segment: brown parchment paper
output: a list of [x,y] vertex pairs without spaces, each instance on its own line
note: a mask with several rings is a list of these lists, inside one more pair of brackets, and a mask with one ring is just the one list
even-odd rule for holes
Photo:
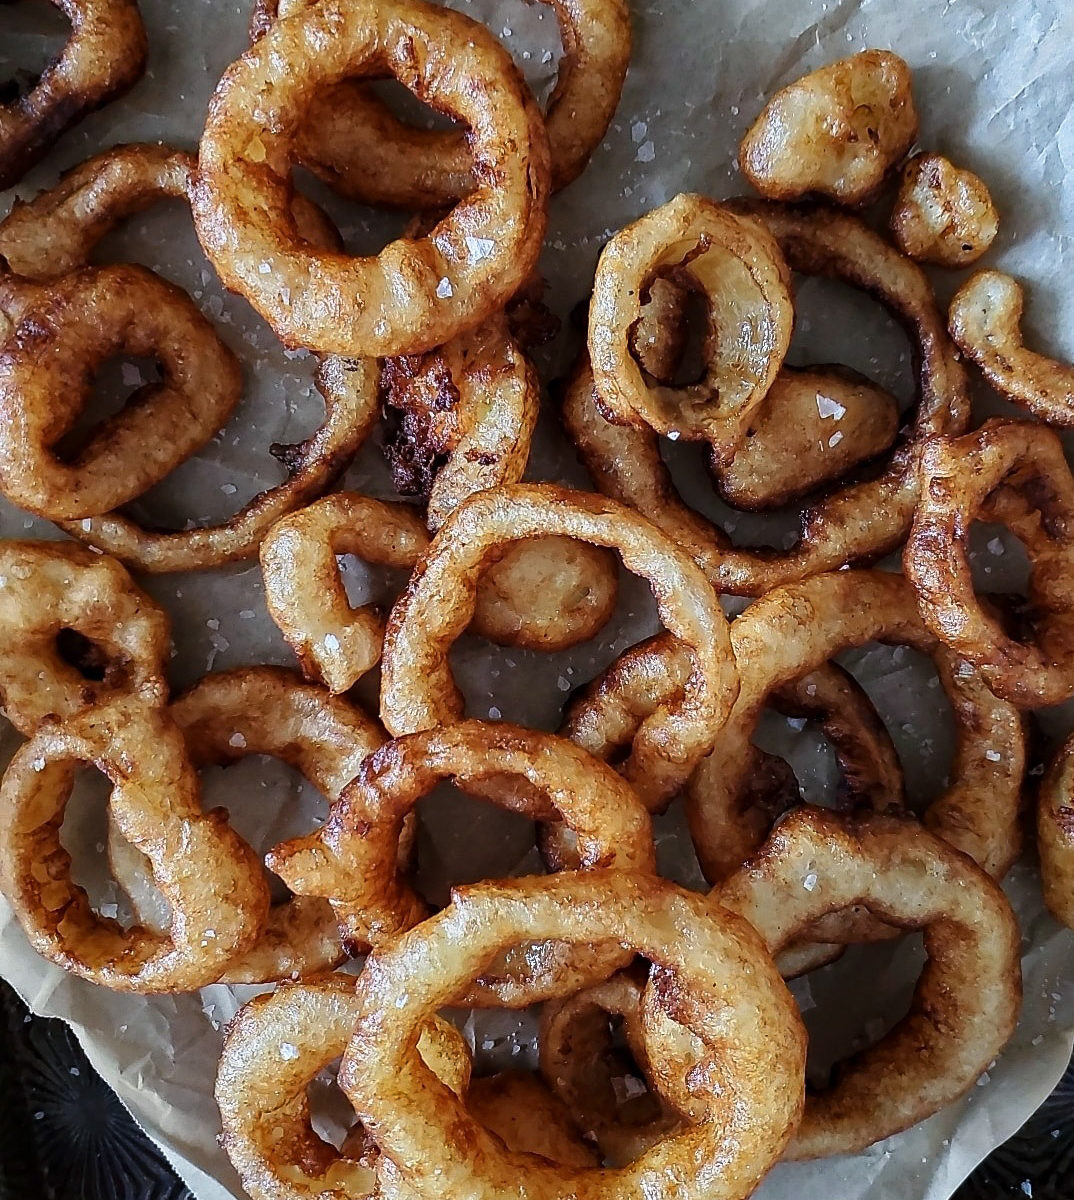
[[[612,230],[684,189],[725,197],[743,189],[733,160],[740,137],[771,90],[815,66],[869,46],[891,47],[911,62],[922,123],[920,142],[981,173],[991,188],[1004,222],[990,261],[1030,282],[1027,336],[1037,349],[1074,359],[1074,190],[1065,185],[1074,161],[1074,7],[1056,0],[634,0],[635,53],[619,114],[586,175],[553,202],[545,261],[552,305],[564,318],[586,293],[597,251]],[[1023,923],[1026,999],[1023,1019],[1011,1046],[963,1101],[918,1127],[853,1158],[777,1168],[760,1191],[767,1198],[941,1200],[1046,1097],[1068,1060],[1074,1023],[1074,940],[1042,912],[1034,865],[1026,858],[1006,884]],[[6,906],[0,903],[0,971],[36,1011],[69,1021],[90,1059],[201,1200],[242,1195],[216,1139],[218,1120],[211,1092],[222,1026],[254,989],[207,988],[200,996],[139,998],[116,995],[68,977],[33,954]],[[146,500],[148,515],[178,524],[222,517],[279,476],[268,443],[300,440],[318,421],[309,356],[285,352],[241,300],[223,294],[201,254],[183,206],[168,204],[133,220],[101,248],[101,258],[140,260],[188,288],[246,364],[247,398],[222,435]],[[119,141],[161,139],[194,149],[214,81],[244,46],[248,2],[141,0],[152,44],[149,73],[132,93],[70,133],[18,191],[27,196],[94,151]],[[564,699],[627,645],[652,632],[656,623],[646,590],[627,580],[615,622],[596,642],[564,655],[540,656],[464,642],[455,657],[473,715],[554,728]],[[182,687],[205,672],[247,663],[292,661],[265,613],[259,571],[248,563],[216,572],[149,579],[147,586],[171,612],[175,627],[174,683]],[[909,940],[894,947],[869,948],[795,986],[821,1058],[849,1049],[851,1036],[874,1037],[899,1014],[921,959]],[[924,798],[940,789],[950,761],[950,731],[926,668],[907,652],[869,647],[846,659],[874,697],[905,759],[911,793]],[[858,295],[809,282],[799,288],[795,361],[843,361],[909,399],[908,355],[904,339]],[[420,867],[433,890],[452,880],[535,869],[530,830],[513,820],[447,800],[427,810]],[[326,805],[286,770],[258,759],[206,777],[206,803],[227,803],[241,832],[261,847],[308,826]],[[495,30],[542,94],[552,85],[560,47],[551,9],[517,0],[452,0]],[[100,903],[123,904],[104,878],[101,792],[88,787],[65,825],[65,838]],[[830,755],[807,727],[774,718],[763,729],[765,745],[789,756],[810,799],[822,799],[834,776]],[[532,1061],[532,1022],[524,1014],[488,1013],[465,1022],[479,1059],[486,1066]],[[47,5],[6,5],[0,18],[0,73],[44,62]],[[674,464],[688,496],[746,541],[787,537],[794,523],[728,515],[713,499],[697,459],[684,452]],[[985,531],[976,561],[981,583],[999,588],[1020,578],[1018,548],[997,531]],[[326,200],[355,251],[372,249],[401,224],[397,219]],[[700,880],[675,809],[657,828],[662,868],[687,883]],[[584,478],[562,440],[542,429],[531,475],[580,483]],[[379,495],[392,494],[374,437],[348,475],[346,483]],[[348,562],[347,583],[354,600],[390,596],[393,583]],[[52,528],[0,504],[0,536],[52,537]],[[563,370],[577,344],[569,329],[540,360],[546,379]],[[1070,712],[1053,711],[1039,718],[1049,739],[1070,727]],[[951,274],[936,279],[943,300],[959,280]],[[2,743],[9,754],[17,741],[9,728]],[[982,394],[982,412],[1000,407]],[[0,214],[14,196],[0,193]]]

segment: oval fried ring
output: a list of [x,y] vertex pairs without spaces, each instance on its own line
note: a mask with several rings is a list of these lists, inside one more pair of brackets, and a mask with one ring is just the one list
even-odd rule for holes
[[[12,326],[0,339],[0,489],[12,504],[51,520],[76,520],[106,512],[134,500],[204,446],[231,415],[241,396],[242,378],[239,363],[184,291],[136,264],[81,269],[45,287],[0,274],[0,331],[5,317]],[[95,370],[109,359],[124,355],[152,358],[160,365],[163,380],[145,384],[132,393],[121,411],[98,424],[72,457],[59,457],[56,444],[72,429],[91,398]]]
[[0,192],[14,185],[36,162],[40,161],[64,131],[132,86],[142,75],[147,61],[147,35],[136,0],[49,0],[71,22],[71,33],[60,55],[47,66],[29,93],[0,105]]
[[[316,95],[296,136],[297,157],[328,185],[359,201],[418,210],[452,205],[473,188],[472,157],[464,130],[425,130],[398,119],[368,86],[345,82]],[[564,49],[555,88],[546,105],[545,124],[550,145],[552,189],[560,190],[579,176],[603,139],[617,107],[630,58],[631,38],[629,7],[623,0],[547,0],[558,22]],[[261,37],[274,20],[308,7],[313,0],[256,0],[251,20],[251,38]]]
[[1068,738],[1056,755],[1041,784],[1037,812],[1037,835],[1045,902],[1055,918],[1074,930],[1074,773],[1074,736]]
[[[143,993],[192,991],[215,981],[233,960],[257,941],[268,917],[269,893],[256,855],[229,827],[223,812],[202,812],[197,776],[188,758],[182,734],[163,712],[133,697],[123,697],[106,706],[96,706],[62,724],[45,723],[12,759],[0,788],[0,886],[32,945],[42,956],[75,975],[117,991]],[[125,931],[117,921],[94,914],[85,891],[71,879],[71,858],[59,838],[78,763],[92,763],[113,784],[108,809],[122,835],[149,859],[153,881],[171,907],[172,921],[167,933],[157,934],[136,925]]]
[[163,704],[169,691],[164,672],[170,649],[170,625],[166,615],[117,562],[68,542],[0,541],[0,690],[6,715],[19,732],[29,737],[45,717],[65,719],[89,707],[106,704],[120,694],[133,694],[150,704]]
[[478,581],[488,561],[503,544],[549,534],[571,537],[618,551],[625,567],[650,581],[662,621],[686,646],[693,665],[680,698],[651,714],[637,729],[631,751],[618,769],[644,800],[653,793],[666,795],[680,787],[701,756],[709,751],[737,693],[737,677],[726,621],[715,594],[691,559],[649,522],[627,508],[601,497],[548,485],[518,484],[470,496],[445,522],[389,618],[383,660],[381,707],[382,721],[394,736],[457,722],[464,712],[464,700],[453,678],[447,653],[473,617]]
[[[404,1180],[418,1191],[447,1196],[494,1196],[518,1194],[521,1179],[531,1200],[558,1197],[648,1196],[655,1200],[737,1200],[748,1195],[788,1144],[803,1102],[804,1034],[794,1003],[752,928],[703,899],[651,876],[609,871],[481,884],[455,891],[453,905],[371,956],[356,988],[360,1011],[339,1075],[340,1084],[382,1152],[398,1164]],[[415,1033],[428,1016],[456,999],[496,956],[521,943],[552,938],[585,944],[615,940],[670,970],[681,998],[680,1018],[705,1045],[708,1057],[702,1070],[711,1085],[705,1097],[705,1121],[665,1140],[633,1164],[614,1170],[566,1168],[529,1155],[512,1154],[466,1113],[463,1103],[437,1081],[415,1052]]]
[[[329,1195],[369,1200],[381,1195],[376,1161],[370,1163],[367,1155],[351,1155],[346,1142],[341,1153],[312,1129],[308,1084],[347,1048],[360,1012],[352,976],[332,976],[279,987],[274,993],[258,996],[242,1007],[229,1027],[221,1055],[214,1092],[223,1124],[222,1145],[252,1200],[308,1200]],[[418,1054],[442,1084],[461,1096],[469,1083],[471,1063],[465,1040],[451,1025],[434,1015],[422,1028],[417,1044]],[[362,1146],[360,1125],[347,1138]]]
[[[301,681],[291,672],[275,667],[251,667],[207,675],[172,703],[167,711],[183,733],[188,753],[195,768],[226,766],[250,755],[267,755],[292,765],[331,803],[358,773],[362,760],[386,741],[378,725],[358,708]],[[267,982],[330,969],[345,958],[334,913],[326,901],[313,897],[295,896],[271,908],[265,930],[252,948],[230,964],[219,981],[230,984]],[[139,887],[145,880],[146,860],[120,835],[114,822],[109,835],[109,855],[114,876],[131,898],[143,924],[150,924],[148,907],[139,902]],[[400,853],[405,858],[413,840],[412,822],[400,840]]]
[[808,209],[763,202],[735,201],[734,210],[762,219],[776,238],[789,265],[795,271],[829,276],[869,292],[907,328],[914,354],[919,400],[912,426],[897,442],[888,466],[875,478],[848,486],[803,510],[801,538],[791,550],[733,548],[722,530],[683,503],[662,460],[658,440],[652,432],[614,425],[602,418],[589,364],[581,363],[565,396],[564,421],[600,491],[643,513],[696,559],[718,592],[754,596],[783,584],[862,559],[878,557],[900,545],[909,530],[918,496],[915,464],[921,446],[931,434],[961,434],[970,419],[966,375],[947,333],[926,275],[855,217],[822,207]]
[[[913,1125],[964,1094],[998,1054],[1015,1028],[1021,1004],[1020,932],[1013,911],[999,887],[968,858],[913,823],[874,815],[842,816],[803,807],[780,824],[756,856],[710,894],[712,900],[745,918],[762,935],[772,953],[778,953],[831,913],[861,904],[890,926],[923,931],[927,961],[916,986],[909,1013],[876,1044],[840,1063],[834,1083],[807,1096],[802,1121],[786,1155],[792,1160],[853,1153]],[[659,1090],[683,1112],[698,1101],[690,1086],[693,1055],[683,1054],[681,1033],[670,1020],[677,1006],[673,979],[658,970],[645,994],[642,1008],[649,1058]]]
[[[991,689],[1007,701],[1027,708],[1060,703],[1074,694],[1074,481],[1057,434],[1033,423],[994,419],[962,438],[937,438],[927,444],[921,459],[921,499],[903,557],[904,568],[914,587],[922,617],[934,634],[979,670]],[[985,610],[975,594],[968,551],[969,530],[975,518],[1005,525],[1024,543],[1031,566],[1028,594],[1033,640],[1024,643],[1008,635],[997,616]]]
[[[548,142],[539,108],[506,51],[484,27],[461,14],[416,0],[326,0],[276,23],[225,73],[212,99],[200,149],[200,174],[194,188],[194,219],[203,247],[227,287],[246,296],[285,344],[331,353],[389,356],[423,351],[444,343],[504,306],[533,271],[544,235],[549,184]],[[426,237],[396,239],[375,257],[363,259],[315,250],[298,235],[290,209],[293,143],[314,94],[348,77],[392,74],[420,98],[469,125],[476,186]]]
[[[748,418],[770,389],[786,354],[794,324],[789,271],[774,237],[758,222],[736,214],[699,195],[683,194],[624,228],[607,242],[598,261],[589,311],[588,345],[599,406],[609,420],[677,438],[709,441],[717,462],[729,461],[745,435]],[[641,320],[646,288],[661,273],[670,274],[678,285],[703,293],[710,313],[704,378],[698,383],[677,389],[646,375],[631,349],[631,332]]]
[[[315,833],[280,844],[268,856],[269,865],[296,894],[327,897],[333,904],[347,945],[356,950],[382,946],[429,915],[429,908],[398,868],[398,843],[404,818],[437,783],[449,778],[465,789],[471,784],[521,780],[529,787],[511,793],[495,787],[481,788],[481,796],[532,819],[558,817],[567,823],[577,840],[579,865],[585,870],[616,866],[624,870],[655,870],[650,821],[636,796],[619,775],[561,738],[508,725],[467,721],[394,740],[369,757],[333,807],[325,825]],[[465,1002],[479,1006],[524,1007],[551,993],[575,990],[603,978],[630,959],[618,946],[569,951],[555,941],[534,946],[485,973],[472,987]]]

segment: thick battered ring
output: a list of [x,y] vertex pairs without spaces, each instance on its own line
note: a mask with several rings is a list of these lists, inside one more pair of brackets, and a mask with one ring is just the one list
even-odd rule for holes
[[0,691],[6,716],[23,735],[31,736],[44,718],[51,716],[62,720],[126,694],[134,694],[149,704],[163,704],[169,692],[164,669],[169,659],[170,625],[165,612],[143,593],[120,564],[69,542],[0,541]]
[[[45,723],[11,760],[0,791],[0,886],[32,945],[42,956],[71,973],[117,991],[145,993],[193,991],[218,979],[230,962],[254,945],[268,918],[269,892],[256,856],[232,830],[221,812],[202,812],[197,775],[186,754],[183,735],[161,710],[133,697],[122,697],[105,706],[96,706],[62,724]],[[108,810],[123,836],[148,858],[154,882],[171,907],[172,919],[168,932],[159,935],[136,925],[125,931],[117,921],[94,914],[85,891],[71,878],[71,858],[59,840],[64,813],[79,762],[91,763],[113,783]]]
[[42,159],[61,134],[113,98],[128,90],[143,75],[147,54],[147,36],[136,0],[49,0],[69,20],[72,30],[60,56],[45,69],[30,92],[0,105],[0,191],[12,186],[37,162]]
[[[382,1152],[398,1164],[404,1180],[421,1193],[482,1198],[518,1193],[521,1179],[532,1199],[572,1196],[582,1200],[643,1195],[656,1200],[739,1200],[749,1194],[789,1142],[802,1108],[805,1037],[794,1003],[751,927],[702,898],[650,876],[612,870],[485,884],[456,890],[453,905],[371,956],[355,990],[361,1011],[339,1074],[340,1084]],[[675,977],[680,1005],[676,1015],[702,1040],[707,1056],[702,1072],[710,1084],[703,1101],[705,1121],[659,1143],[636,1162],[616,1170],[566,1168],[529,1155],[510,1154],[466,1113],[462,1101],[437,1081],[416,1054],[416,1032],[428,1016],[463,992],[497,955],[521,943],[548,938],[594,943],[615,939],[667,969]]]
[[[91,517],[135,500],[208,442],[229,417],[241,397],[242,379],[239,363],[185,292],[138,265],[82,269],[45,286],[0,274],[0,488],[12,503],[40,516],[59,521]],[[119,412],[98,425],[73,456],[60,457],[55,446],[75,424],[91,398],[94,370],[119,354],[152,358],[161,366],[162,380],[139,386]],[[12,326],[3,333],[5,318]]]
[[[696,194],[682,194],[618,232],[607,242],[598,261],[589,311],[588,344],[599,407],[611,421],[677,438],[708,441],[719,464],[730,461],[745,435],[748,418],[770,389],[786,355],[794,322],[789,272],[777,242],[764,226]],[[702,292],[710,309],[705,372],[701,382],[678,389],[647,375],[631,348],[631,333],[640,320],[649,285],[659,274],[672,275],[677,285]]]
[[[579,865],[583,870],[613,868],[653,872],[655,863],[650,822],[635,794],[616,772],[560,738],[508,725],[466,721],[393,740],[366,760],[354,782],[344,789],[321,830],[276,846],[267,858],[270,866],[296,894],[322,896],[332,902],[348,947],[358,951],[382,946],[429,915],[429,908],[399,868],[398,843],[404,820],[420,799],[446,778],[461,786],[522,781],[523,789],[480,788],[481,796],[532,819],[561,818],[576,836]],[[618,946],[566,950],[561,942],[532,945],[481,976],[469,991],[468,1004],[519,1007],[594,983],[630,960]]]
[[1074,930],[1074,776],[1074,736],[1068,738],[1054,758],[1042,782],[1037,806],[1037,840],[1045,902],[1055,918]]
[[[1074,497],[1074,481],[1058,435],[1038,424],[994,419],[962,438],[936,438],[926,445],[920,464],[921,499],[904,553],[904,568],[914,587],[922,617],[933,633],[964,659],[973,664],[997,695],[1024,708],[1060,703],[1074,694]],[[968,553],[968,532],[975,518],[1006,525],[1025,545],[1031,566],[1028,594],[1033,640],[1020,641],[1009,635],[996,615],[987,611],[975,595]]]
[[763,202],[735,201],[734,210],[765,220],[793,271],[831,276],[869,292],[907,327],[914,352],[919,398],[913,424],[899,439],[887,468],[874,478],[842,489],[803,511],[801,538],[791,550],[733,548],[721,530],[682,502],[661,457],[657,437],[650,432],[613,425],[602,418],[589,364],[581,363],[566,394],[564,421],[600,491],[645,514],[698,562],[718,592],[755,596],[777,586],[852,562],[879,557],[900,545],[909,530],[917,500],[916,461],[922,444],[930,435],[963,433],[970,419],[966,375],[947,333],[925,274],[856,218],[825,207],[805,208]]
[[693,665],[680,698],[643,719],[620,771],[645,800],[653,791],[665,795],[681,786],[700,757],[710,750],[737,694],[737,671],[731,651],[727,623],[716,596],[693,561],[656,528],[633,511],[604,498],[548,485],[518,484],[471,496],[447,519],[389,617],[382,669],[381,717],[384,725],[395,735],[456,723],[465,709],[448,660],[449,648],[470,622],[475,608],[477,583],[487,563],[504,544],[550,534],[571,537],[618,551],[626,568],[650,581],[663,624],[687,646]]
[[[424,130],[396,118],[369,87],[352,82],[331,88],[314,98],[305,121],[295,136],[300,161],[327,183],[358,201],[418,210],[452,205],[473,188],[472,157],[465,131]],[[550,147],[552,189],[560,190],[580,175],[607,132],[619,100],[631,53],[630,13],[625,0],[547,0],[557,19],[564,48],[555,88],[546,105],[545,121]],[[258,39],[278,17],[286,17],[309,6],[311,0],[256,0],[251,20],[251,38]]]
[[[544,237],[549,180],[548,142],[540,110],[508,54],[484,27],[456,12],[416,0],[326,0],[276,23],[225,74],[212,100],[200,148],[200,173],[194,188],[194,219],[204,249],[226,285],[245,296],[287,345],[346,355],[389,356],[423,351],[444,343],[504,306],[532,272]],[[290,209],[294,139],[315,93],[346,78],[392,74],[419,97],[469,125],[476,187],[425,237],[392,241],[376,258],[359,259],[315,250],[298,235]]]
[[[184,734],[188,754],[195,767],[226,766],[250,755],[269,755],[292,765],[331,803],[357,774],[363,759],[386,741],[378,725],[355,706],[300,681],[296,675],[279,667],[251,667],[207,675],[173,702],[167,711]],[[238,984],[293,978],[332,968],[345,958],[334,912],[324,899],[296,896],[271,908],[264,931],[251,949],[230,964],[219,982]],[[142,923],[150,923],[148,910],[139,903],[139,889],[144,885],[147,863],[113,824],[110,828],[109,855],[115,879],[131,897]],[[406,856],[413,839],[412,823],[401,838],[401,854]]]

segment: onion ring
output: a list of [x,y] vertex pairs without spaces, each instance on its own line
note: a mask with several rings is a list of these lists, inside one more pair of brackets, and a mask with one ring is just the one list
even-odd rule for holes
[[[430,910],[398,868],[398,842],[404,817],[440,780],[453,779],[465,790],[469,784],[521,780],[530,789],[505,793],[496,788],[481,788],[482,797],[537,820],[558,816],[575,832],[581,869],[655,870],[651,825],[637,797],[616,773],[561,738],[508,725],[466,721],[391,741],[365,761],[356,779],[342,793],[324,826],[315,833],[277,845],[268,856],[269,865],[296,894],[322,896],[332,901],[347,946],[356,951],[380,947],[425,918]],[[617,947],[565,953],[562,944],[532,946],[476,981],[466,1001],[479,1006],[523,1007],[544,998],[549,992],[581,987],[607,976],[630,959]]]
[[990,247],[998,232],[999,219],[986,185],[975,173],[956,167],[941,154],[916,154],[904,167],[897,197],[888,223],[899,247],[914,260],[955,268],[966,266],[980,258]]
[[962,285],[952,300],[949,312],[949,328],[952,337],[959,347],[980,369],[990,384],[1010,401],[1044,422],[1062,427],[1074,427],[1074,366],[1063,364],[1027,349],[1023,343],[1020,327],[1024,301],[1023,289],[1016,280],[998,271],[988,270],[976,273]]
[[739,158],[743,174],[758,191],[774,200],[794,200],[816,192],[853,207],[867,203],[881,188],[888,171],[908,152],[918,133],[918,119],[912,97],[910,68],[902,58],[888,51],[870,49],[814,70],[773,94],[742,141]]
[[[458,889],[452,905],[370,958],[355,990],[361,1011],[339,1074],[340,1084],[381,1150],[396,1162],[405,1181],[421,1193],[481,1197],[517,1193],[522,1179],[532,1198],[646,1195],[656,1200],[737,1200],[748,1195],[788,1144],[803,1102],[804,1035],[794,1003],[752,929],[703,899],[652,877],[616,871],[563,875]],[[590,943],[616,939],[670,970],[676,980],[682,1005],[677,1015],[704,1041],[711,1089],[705,1098],[707,1121],[662,1142],[635,1163],[615,1171],[566,1169],[530,1155],[511,1155],[466,1113],[462,1102],[435,1080],[413,1051],[415,1031],[426,1017],[463,991],[495,955],[521,942],[548,938]]]
[[[280,987],[271,995],[260,995],[242,1007],[227,1031],[214,1092],[223,1123],[222,1145],[252,1200],[312,1200],[329,1194],[369,1200],[382,1196],[375,1167],[349,1155],[346,1142],[342,1153],[320,1138],[311,1127],[308,1084],[348,1047],[360,1009],[354,994],[354,977],[331,976]],[[462,1095],[470,1078],[470,1056],[463,1038],[447,1023],[434,1015],[423,1027],[418,1040],[418,1053],[445,1086]]]
[[[13,504],[52,520],[74,520],[94,516],[137,498],[206,444],[229,417],[241,397],[242,379],[239,364],[185,292],[137,265],[83,269],[45,287],[0,274],[0,324],[5,314],[13,327],[0,341],[0,489]],[[164,378],[136,389],[119,413],[99,424],[73,457],[60,458],[54,447],[72,427],[90,400],[94,370],[108,359],[122,354],[155,358]]]
[[71,21],[71,33],[60,55],[45,69],[29,93],[0,103],[0,191],[11,187],[36,163],[41,160],[60,136],[90,113],[129,89],[144,73],[147,54],[147,35],[136,0],[50,0]]
[[[11,760],[0,791],[0,887],[32,945],[42,956],[75,975],[117,991],[138,993],[189,992],[215,981],[231,961],[254,945],[267,919],[270,895],[255,854],[230,828],[221,812],[202,812],[196,773],[187,757],[182,734],[163,712],[133,697],[123,697],[106,706],[96,706],[62,724],[44,723]],[[84,890],[71,879],[71,858],[59,840],[63,816],[79,762],[91,763],[113,783],[108,810],[123,836],[149,859],[154,882],[170,905],[174,919],[164,935],[135,926],[125,931],[116,921],[95,915]]]
[[[1049,430],[1033,423],[994,419],[962,438],[936,438],[928,443],[921,458],[921,500],[904,554],[904,568],[914,587],[922,617],[934,634],[979,670],[991,689],[1005,700],[1027,708],[1059,703],[1074,694],[1074,600],[1071,593],[1074,568],[1074,481],[1058,436]],[[1025,544],[1032,569],[1028,589],[1034,640],[1020,642],[1007,634],[998,618],[985,610],[974,593],[967,543],[970,526],[977,518],[1004,524]]]
[[[770,388],[787,352],[793,324],[789,272],[774,238],[763,225],[733,213],[699,195],[683,194],[623,229],[606,243],[597,265],[589,314],[588,344],[600,407],[610,420],[670,436],[709,441],[719,462],[728,461],[745,435],[745,423]],[[647,285],[659,273],[677,271],[675,283],[701,291],[708,301],[710,326],[703,381],[675,389],[646,376],[630,350],[631,329],[639,322]]]
[[7,717],[19,732],[30,737],[45,717],[66,718],[129,693],[150,704],[164,704],[168,691],[165,673],[170,644],[170,624],[164,611],[134,583],[126,571],[116,562],[69,543],[6,540],[0,543],[0,692]]
[[1074,814],[1072,768],[1074,764],[1074,737],[1070,737],[1063,745],[1053,760],[1042,782],[1037,806],[1037,837],[1045,902],[1054,916],[1070,928],[1074,928]]
[[657,438],[649,432],[615,426],[602,419],[588,364],[581,363],[566,393],[564,421],[600,491],[643,513],[691,554],[720,593],[759,595],[771,588],[856,561],[879,557],[901,544],[909,530],[917,500],[916,460],[921,444],[932,434],[964,432],[970,416],[965,374],[938,313],[926,275],[855,218],[826,208],[804,209],[757,202],[736,202],[735,208],[762,218],[775,235],[792,270],[828,275],[869,291],[906,325],[914,345],[920,402],[911,429],[898,440],[889,465],[874,479],[851,485],[803,511],[801,538],[790,551],[732,548],[722,531],[682,503],[661,458]]
[[625,567],[649,580],[664,625],[685,643],[694,665],[679,699],[643,720],[620,771],[644,799],[654,791],[667,794],[681,785],[699,758],[710,750],[737,692],[736,671],[730,648],[727,623],[713,591],[691,559],[641,516],[607,499],[548,485],[518,484],[470,496],[446,521],[388,619],[382,672],[381,717],[393,736],[457,722],[465,707],[448,662],[449,647],[468,624],[474,610],[477,582],[488,560],[502,544],[547,534],[572,537],[619,551]]
[[[365,203],[396,206],[416,210],[444,207],[456,202],[473,189],[472,158],[464,131],[423,130],[396,118],[369,87],[354,83],[334,86],[313,100],[308,115],[295,136],[298,158],[317,176],[346,195]],[[557,19],[564,47],[556,86],[546,106],[545,123],[550,146],[552,190],[560,190],[579,176],[606,134],[619,100],[631,52],[630,13],[625,0],[547,0]],[[311,0],[256,0],[251,20],[251,39],[262,37],[274,21],[310,6]]]
[[[539,109],[509,56],[485,28],[461,14],[416,0],[326,0],[277,23],[226,72],[211,102],[193,197],[194,220],[204,249],[226,285],[246,297],[286,344],[330,353],[388,356],[425,351],[476,325],[505,304],[533,271],[544,235],[549,184],[548,143]],[[292,143],[312,94],[320,87],[357,75],[386,73],[394,74],[415,94],[470,125],[476,187],[424,238],[395,240],[373,259],[356,259],[315,250],[298,235],[290,212]]]
[[[387,740],[378,726],[357,707],[301,682],[293,673],[277,667],[252,667],[207,675],[170,705],[169,714],[183,732],[188,753],[195,768],[229,765],[251,755],[269,755],[293,766],[331,803],[356,775],[363,760]],[[259,983],[331,969],[345,958],[334,913],[325,900],[296,896],[271,908],[264,932],[252,948],[230,964],[219,981],[226,983]],[[148,924],[147,913],[139,903],[138,892],[146,867],[144,859],[111,825],[108,851],[116,880],[132,898],[140,920]],[[413,842],[412,822],[400,840],[401,856],[406,857]]]

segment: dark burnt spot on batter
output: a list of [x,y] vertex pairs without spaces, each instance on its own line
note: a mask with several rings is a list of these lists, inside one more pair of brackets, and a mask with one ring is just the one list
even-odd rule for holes
[[457,443],[459,435],[457,416],[460,394],[445,360],[438,351],[429,354],[405,356],[383,360],[380,382],[380,401],[386,429],[385,451],[395,487],[401,495],[417,496],[427,501],[436,477]]

